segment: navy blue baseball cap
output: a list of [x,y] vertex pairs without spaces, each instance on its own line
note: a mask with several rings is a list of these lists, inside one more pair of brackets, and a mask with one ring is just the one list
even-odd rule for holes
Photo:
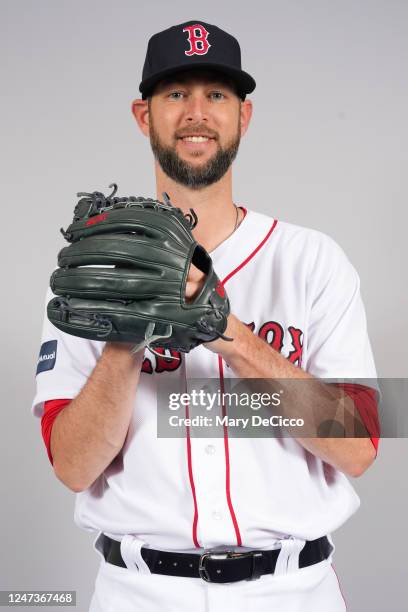
[[143,100],[152,94],[154,88],[159,81],[176,73],[194,69],[210,69],[227,75],[235,83],[238,94],[244,100],[245,95],[252,92],[256,86],[255,80],[241,68],[241,52],[239,44],[235,37],[214,25],[196,20],[191,20],[155,34],[149,39],[142,77],[139,87]]

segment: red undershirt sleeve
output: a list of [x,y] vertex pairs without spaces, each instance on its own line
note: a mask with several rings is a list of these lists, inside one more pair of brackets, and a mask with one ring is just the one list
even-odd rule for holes
[[377,390],[363,385],[351,383],[331,383],[338,387],[342,388],[348,396],[352,398],[364,424],[369,434],[377,455],[380,436],[380,428],[378,411]]
[[52,427],[56,417],[59,413],[65,406],[71,402],[71,399],[57,399],[55,400],[49,400],[44,403],[44,410],[43,415],[41,419],[41,426],[43,439],[47,450],[48,458],[53,466],[53,460],[51,452],[50,443]]

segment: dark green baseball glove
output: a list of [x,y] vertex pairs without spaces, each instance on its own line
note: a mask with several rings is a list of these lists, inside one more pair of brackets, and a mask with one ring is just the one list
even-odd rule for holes
[[[229,301],[224,288],[213,270],[212,261],[206,250],[195,241],[191,231],[198,221],[193,209],[186,215],[178,208],[172,206],[167,194],[163,194],[165,202],[143,197],[115,197],[117,186],[112,184],[113,192],[106,198],[102,192],[78,193],[79,200],[75,208],[73,221],[66,231],[61,230],[66,240],[71,244],[58,253],[58,267],[53,273],[50,280],[51,289],[57,296],[48,303],[47,312],[49,320],[59,329],[69,334],[93,340],[135,343],[134,352],[146,346],[153,352],[158,347],[187,352],[203,342],[209,342],[220,337],[231,340],[223,335],[230,310]],[[186,301],[184,292],[191,263],[206,275],[203,287],[193,301]]]

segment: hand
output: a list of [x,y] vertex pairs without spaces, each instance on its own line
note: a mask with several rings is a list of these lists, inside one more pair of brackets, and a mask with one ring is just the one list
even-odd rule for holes
[[203,286],[206,277],[205,273],[200,270],[195,266],[191,264],[187,280],[185,297],[187,303],[192,303],[199,294]]

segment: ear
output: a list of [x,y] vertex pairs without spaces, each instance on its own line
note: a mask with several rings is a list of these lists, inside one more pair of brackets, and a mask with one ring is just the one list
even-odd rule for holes
[[245,134],[249,126],[252,115],[253,108],[252,101],[248,99],[241,102],[240,115],[241,137]]
[[131,109],[140,129],[145,136],[149,136],[149,116],[148,101],[141,99],[137,99],[132,102]]

